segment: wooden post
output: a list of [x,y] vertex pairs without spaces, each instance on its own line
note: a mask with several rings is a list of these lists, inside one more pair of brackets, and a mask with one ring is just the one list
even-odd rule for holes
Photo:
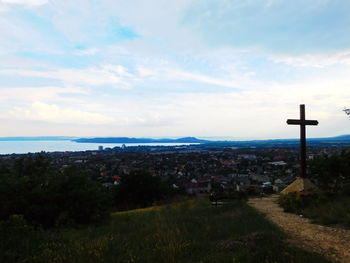
[[306,177],[306,134],[305,115],[305,105],[301,104],[303,105],[300,105],[300,118],[301,122],[300,127],[300,175],[303,179],[304,178]]
[[306,176],[306,125],[318,125],[318,121],[316,120],[305,120],[305,105],[301,103],[300,108],[300,118],[299,120],[295,119],[288,119],[287,122],[288,125],[300,125],[300,177],[305,178]]

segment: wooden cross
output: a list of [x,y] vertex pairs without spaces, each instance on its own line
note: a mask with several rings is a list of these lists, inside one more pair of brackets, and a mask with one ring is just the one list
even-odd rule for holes
[[314,125],[312,126],[318,125],[318,121],[316,120],[305,120],[305,105],[301,103],[300,108],[300,119],[288,119],[287,122],[288,125],[300,125],[300,176],[303,178],[307,177],[306,176],[306,125]]

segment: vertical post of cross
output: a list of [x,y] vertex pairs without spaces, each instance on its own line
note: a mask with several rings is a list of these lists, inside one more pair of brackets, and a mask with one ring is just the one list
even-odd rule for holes
[[292,125],[299,125],[300,127],[300,177],[305,178],[306,176],[306,125],[318,125],[318,121],[316,120],[306,120],[305,117],[305,105],[301,103],[300,108],[300,119],[289,119],[287,120],[287,124]]
[[305,105],[301,103],[300,108],[300,152],[300,176],[303,178],[307,177],[306,176],[306,134],[305,115]]

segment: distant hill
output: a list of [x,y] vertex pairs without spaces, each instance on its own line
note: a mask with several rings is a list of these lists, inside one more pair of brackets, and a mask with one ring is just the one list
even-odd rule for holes
[[95,138],[86,138],[74,139],[73,141],[80,143],[207,143],[211,141],[198,139],[194,137],[186,137],[174,139],[160,138],[162,139],[144,138],[139,138],[119,137],[99,137]]
[[[299,137],[295,139],[280,139],[258,140],[236,141],[222,141],[210,142],[211,146],[216,146],[220,147],[224,146],[235,147],[299,147],[300,142]],[[340,136],[320,138],[307,138],[307,146],[350,146],[350,135],[340,135]]]
[[[268,146],[272,147],[291,146],[299,144],[299,139],[280,139],[258,140],[236,141],[211,141],[207,140],[199,139],[195,137],[186,137],[174,139],[164,138],[157,139],[153,138],[141,138],[119,137],[98,137],[94,138],[81,138],[71,140],[80,143],[133,143],[138,144],[143,143],[147,144],[148,143],[199,143],[204,144],[221,146],[225,145],[229,146],[248,147],[253,146],[264,147]],[[350,135],[341,135],[336,137],[316,138],[308,138],[307,140],[309,145],[329,144],[350,144]]]
[[346,134],[348,135],[342,135],[334,137],[329,138],[329,139],[336,140],[343,140],[350,141],[350,134]]
[[[254,146],[259,147],[271,147],[294,146],[299,145],[299,139],[277,139],[236,141],[224,140],[226,141],[220,140],[215,141],[211,140],[199,139],[195,137],[185,137],[172,139],[168,138],[144,138],[122,137],[105,137],[85,138],[81,138],[65,136],[40,136],[36,137],[0,137],[0,141],[73,141],[79,143],[128,143],[142,144],[153,143],[195,143],[206,144],[209,146],[213,146],[252,147]],[[308,145],[350,145],[350,134],[349,134],[332,137],[316,138],[307,138]]]

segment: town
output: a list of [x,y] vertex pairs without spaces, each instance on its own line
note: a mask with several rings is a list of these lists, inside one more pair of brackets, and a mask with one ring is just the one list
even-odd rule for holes
[[[4,155],[0,156],[0,163],[12,162],[24,157],[34,155],[42,155],[48,157],[51,163],[56,169],[61,170],[72,165],[89,171],[94,181],[98,181],[107,188],[119,184],[121,177],[129,174],[133,171],[141,170],[153,175],[158,176],[163,180],[169,182],[173,188],[177,189],[182,193],[190,195],[207,194],[211,193],[214,185],[224,190],[243,191],[251,194],[279,192],[295,180],[299,173],[299,147],[279,147],[257,148],[253,147],[245,148],[219,146],[207,147],[197,145],[177,146],[147,146],[129,147],[104,148],[100,145],[96,151],[74,152],[45,152],[24,155],[20,154]],[[341,151],[340,147],[323,147],[309,147],[307,155],[308,161],[312,161],[315,157]]]

